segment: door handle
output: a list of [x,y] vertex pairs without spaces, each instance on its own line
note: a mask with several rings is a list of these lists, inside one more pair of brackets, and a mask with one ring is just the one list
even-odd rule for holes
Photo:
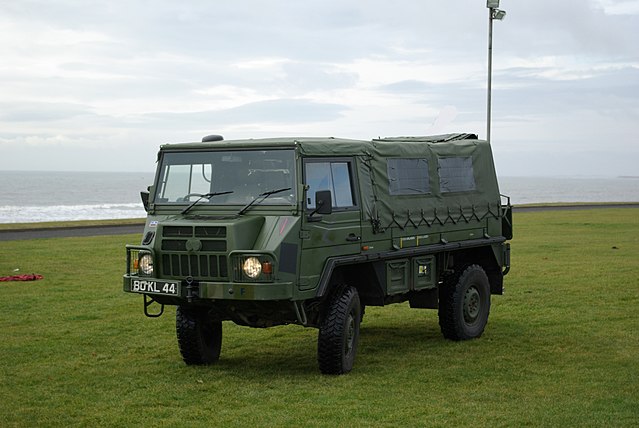
[[351,233],[346,237],[346,241],[351,242],[355,242],[360,241],[361,237],[356,235],[357,234]]

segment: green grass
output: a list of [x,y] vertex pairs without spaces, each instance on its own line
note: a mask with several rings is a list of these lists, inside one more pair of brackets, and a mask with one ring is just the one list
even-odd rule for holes
[[155,426],[633,426],[639,425],[639,211],[634,209],[516,213],[511,273],[506,277],[506,295],[495,296],[488,326],[481,339],[458,343],[441,338],[436,311],[412,310],[403,305],[367,309],[361,333],[359,354],[352,374],[337,377],[319,375],[316,364],[316,331],[293,326],[254,330],[225,323],[222,356],[218,364],[207,367],[188,367],[181,362],[175,339],[174,309],[169,308],[161,319],[144,318],[141,298],[121,292],[121,275],[125,262],[124,243],[139,241],[139,236],[127,236],[0,242],[0,275],[35,272],[46,276],[42,281],[0,283],[0,426],[136,425]]

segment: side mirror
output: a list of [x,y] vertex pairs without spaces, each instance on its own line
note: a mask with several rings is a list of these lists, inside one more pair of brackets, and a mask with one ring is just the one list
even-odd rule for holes
[[149,202],[150,192],[148,191],[141,191],[140,194],[143,205],[146,212],[150,211],[149,210]]
[[321,214],[332,214],[332,196],[330,190],[323,190],[316,192],[315,197],[315,204],[316,208],[315,212]]
[[308,222],[318,222],[322,220],[321,216],[313,216],[318,213],[321,214],[332,214],[332,196],[330,190],[325,190],[316,192],[315,197],[315,210],[311,212],[308,216]]

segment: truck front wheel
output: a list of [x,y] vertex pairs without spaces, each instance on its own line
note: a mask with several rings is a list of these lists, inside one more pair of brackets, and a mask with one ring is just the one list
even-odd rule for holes
[[319,328],[318,341],[318,360],[320,371],[325,374],[344,374],[352,371],[357,349],[361,316],[361,308],[359,296],[356,289],[350,285],[333,295]]
[[443,282],[439,295],[439,322],[442,333],[447,339],[456,340],[465,340],[480,337],[487,323],[490,309],[490,286],[486,273],[480,265],[471,265],[446,277]]
[[178,306],[176,312],[176,327],[177,339],[181,355],[184,361],[188,365],[202,365],[211,364],[217,361],[220,355],[222,338],[222,325],[221,321],[212,319],[206,311],[182,306]]

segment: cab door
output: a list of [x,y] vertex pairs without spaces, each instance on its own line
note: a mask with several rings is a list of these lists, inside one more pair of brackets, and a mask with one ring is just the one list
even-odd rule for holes
[[[302,249],[299,289],[303,290],[316,287],[326,260],[330,257],[359,254],[361,245],[361,208],[356,183],[357,178],[354,158],[317,158],[305,159],[303,163],[303,178],[305,186],[304,216],[300,234]],[[331,214],[321,214],[316,212],[316,194],[321,191],[330,191],[331,199]]]

